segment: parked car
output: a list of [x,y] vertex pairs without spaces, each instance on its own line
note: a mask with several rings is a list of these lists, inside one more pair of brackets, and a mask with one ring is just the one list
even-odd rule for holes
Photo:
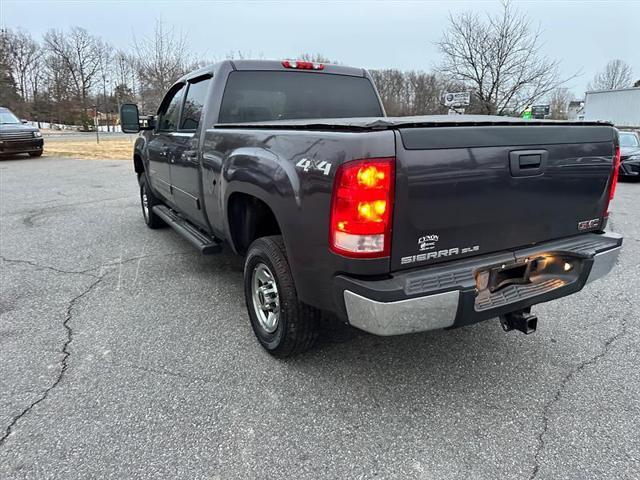
[[620,131],[619,133],[621,154],[620,177],[637,180],[640,179],[640,137],[637,132],[627,131]]
[[217,253],[225,241],[234,252],[245,256],[244,292],[251,324],[260,344],[273,355],[283,357],[309,349],[315,339],[321,310],[331,312],[355,327],[379,335],[395,335],[435,329],[459,327],[499,316],[504,329],[532,333],[538,322],[530,307],[580,291],[585,284],[606,275],[616,262],[623,238],[604,231],[616,184],[619,155],[618,133],[610,124],[560,122],[487,116],[459,116],[387,117],[370,76],[364,69],[297,61],[242,61],[223,61],[183,76],[170,88],[153,119],[141,125],[136,104],[122,105],[121,124],[125,133],[143,131],[135,143],[133,165],[139,181],[142,213],[150,229],[167,223],[204,254]]
[[42,155],[43,151],[43,138],[38,128],[26,124],[26,121],[22,121],[6,107],[0,107],[0,155],[5,155],[27,153],[32,157],[38,157]]

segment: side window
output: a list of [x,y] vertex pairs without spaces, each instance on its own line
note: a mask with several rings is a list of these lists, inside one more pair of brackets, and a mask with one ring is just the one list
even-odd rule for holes
[[207,78],[190,84],[188,90],[181,119],[180,130],[196,130],[199,124],[211,80],[211,78]]
[[165,131],[171,131],[176,129],[177,125],[180,108],[184,90],[184,85],[173,93],[173,97],[168,101],[163,102],[163,107],[159,113],[160,118],[158,124],[158,130]]

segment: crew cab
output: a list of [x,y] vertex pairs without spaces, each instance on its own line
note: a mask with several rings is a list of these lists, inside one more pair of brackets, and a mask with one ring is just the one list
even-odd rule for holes
[[607,274],[615,264],[623,241],[619,235],[605,232],[609,206],[615,190],[620,159],[617,131],[608,123],[562,122],[487,116],[449,116],[387,117],[369,74],[364,69],[297,61],[222,61],[181,77],[168,91],[155,116],[141,117],[135,104],[122,105],[121,121],[124,132],[141,132],[134,149],[133,166],[138,177],[143,216],[150,229],[169,224],[204,254],[217,253],[225,242],[236,253],[245,256],[244,293],[251,324],[260,344],[275,356],[284,357],[304,351],[314,343],[322,310],[354,326],[380,336],[458,327],[500,316],[502,327],[531,333],[538,322],[530,307],[580,291],[584,285]]

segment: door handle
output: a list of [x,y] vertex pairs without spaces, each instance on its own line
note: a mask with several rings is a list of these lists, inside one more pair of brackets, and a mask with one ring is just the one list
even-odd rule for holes
[[537,176],[543,174],[546,166],[548,154],[547,150],[525,150],[521,151],[513,151],[509,153],[509,162],[511,175],[515,177],[520,177]]
[[198,156],[196,151],[189,150],[191,151],[186,151],[181,154],[181,160],[186,162],[197,163]]

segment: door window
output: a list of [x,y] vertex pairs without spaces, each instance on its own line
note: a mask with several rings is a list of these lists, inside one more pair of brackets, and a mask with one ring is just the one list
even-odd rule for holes
[[159,113],[160,118],[158,124],[158,130],[165,131],[169,131],[176,130],[179,116],[181,102],[183,97],[184,85],[167,96]]
[[180,130],[196,130],[200,121],[206,99],[211,78],[208,78],[189,84],[189,86],[181,118]]

